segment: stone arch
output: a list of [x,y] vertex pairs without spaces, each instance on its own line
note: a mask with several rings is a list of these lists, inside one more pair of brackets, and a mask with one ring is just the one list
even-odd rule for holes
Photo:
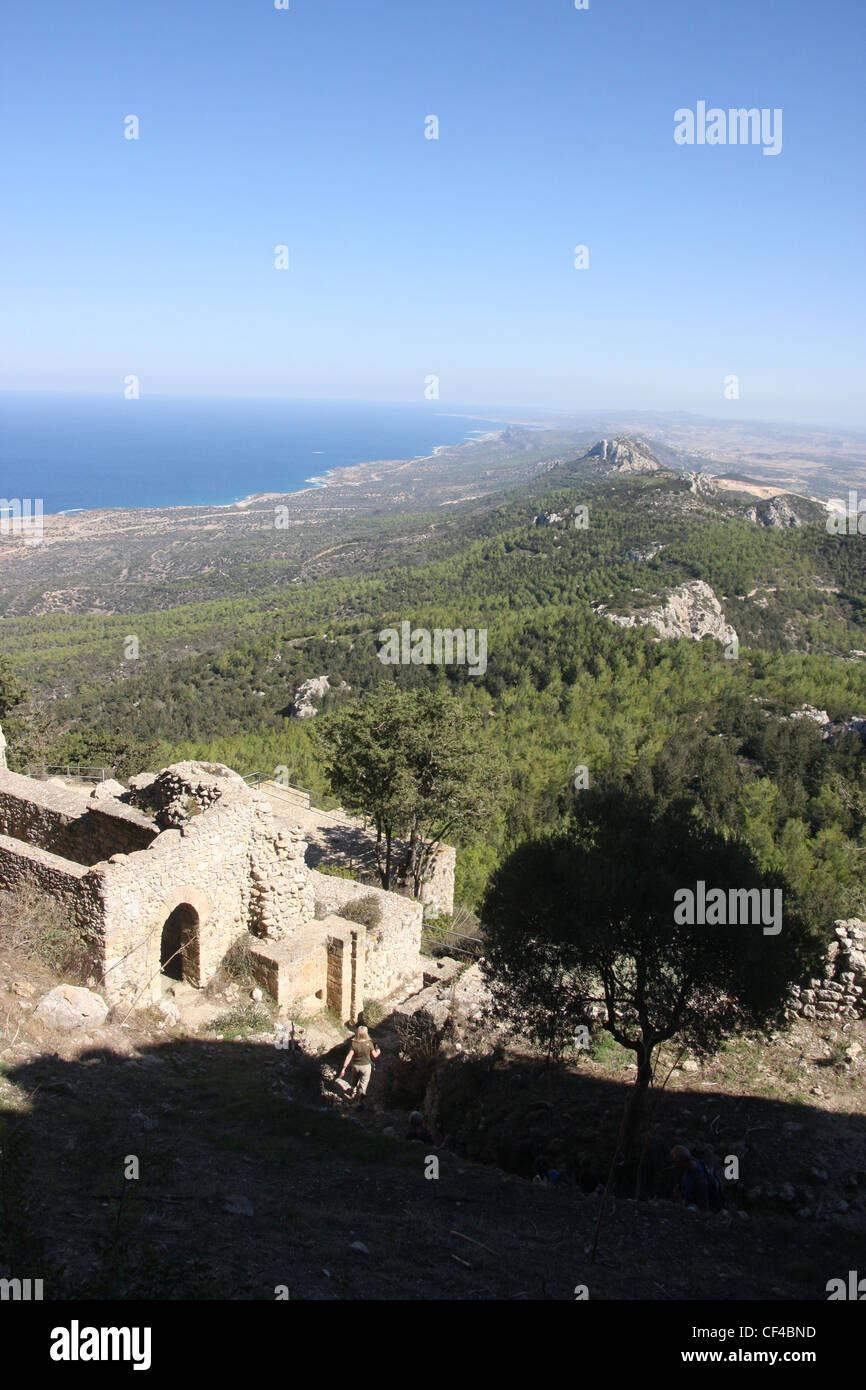
[[168,978],[177,981],[184,980],[197,986],[200,976],[200,925],[198,913],[189,903],[181,903],[173,909],[163,923],[160,944],[160,961],[161,973]]
[[158,950],[157,974],[176,981],[182,980],[198,988],[204,983],[202,977],[202,941],[201,936],[209,905],[203,895],[194,891],[180,891],[164,901],[161,909],[156,943]]

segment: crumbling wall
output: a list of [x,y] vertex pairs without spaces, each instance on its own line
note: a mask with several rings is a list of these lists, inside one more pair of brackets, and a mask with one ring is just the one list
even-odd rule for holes
[[456,850],[450,846],[441,846],[432,859],[426,876],[421,885],[420,901],[425,905],[425,916],[453,915],[454,905],[456,858]]
[[866,925],[858,919],[838,920],[834,923],[834,938],[827,950],[820,976],[809,980],[806,985],[793,987],[788,1004],[788,1017],[853,1019],[866,1014],[864,995],[866,988]]
[[420,950],[424,908],[420,902],[349,880],[313,871],[309,872],[314,891],[317,912],[341,915],[344,907],[363,898],[374,897],[379,907],[379,923],[366,929],[365,988],[368,998],[385,998],[399,988],[403,988],[421,977]]
[[142,773],[129,779],[128,799],[131,803],[153,814],[160,829],[179,828],[189,820],[192,815],[206,811],[220,801],[226,793],[248,790],[241,776],[223,764],[192,761],[183,761],[162,769],[158,774]]
[[160,955],[163,927],[173,910],[184,903],[198,915],[196,965],[185,977],[196,986],[207,983],[236,939],[248,931],[275,940],[290,935],[314,917],[313,891],[303,862],[304,844],[300,837],[273,819],[266,802],[243,787],[228,792],[205,813],[193,816],[180,828],[162,831],[145,853],[114,857],[99,867],[106,888],[106,989],[111,997],[140,995],[145,1004],[159,997]]
[[314,915],[314,893],[310,873],[305,864],[306,841],[301,833],[273,816],[268,802],[263,796],[251,795],[251,804],[254,810],[249,839],[249,872],[251,883],[249,918],[250,929],[254,934],[273,939],[279,939],[296,926],[310,921]]
[[137,811],[121,804],[106,806],[104,802],[93,801],[83,793],[6,771],[0,773],[0,833],[4,834],[80,864],[89,866],[117,852],[127,853],[146,847],[157,833],[157,828]]

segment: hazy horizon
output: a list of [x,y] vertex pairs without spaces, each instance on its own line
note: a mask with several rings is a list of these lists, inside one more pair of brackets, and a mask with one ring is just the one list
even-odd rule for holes
[[[551,417],[551,422],[601,417],[656,416],[660,418],[686,417],[694,422],[723,426],[765,426],[775,428],[794,427],[805,431],[830,432],[844,431],[849,434],[866,436],[866,416],[850,422],[838,419],[824,421],[808,418],[741,415],[734,418],[675,407],[664,409],[646,405],[607,404],[577,407],[520,403],[457,401],[440,401],[430,403],[430,413],[437,417],[484,415],[490,417],[499,414],[506,423],[513,417],[525,417],[524,424],[534,415]],[[418,404],[417,397],[405,398],[311,394],[300,396],[233,393],[229,391],[163,391],[148,393],[147,400],[211,401],[284,404],[323,403],[397,407]],[[118,391],[77,390],[70,388],[17,388],[0,385],[0,402],[4,397],[65,396],[81,399],[118,400]]]

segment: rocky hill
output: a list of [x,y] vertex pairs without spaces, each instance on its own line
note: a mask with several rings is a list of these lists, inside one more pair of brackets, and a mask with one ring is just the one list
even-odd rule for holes
[[626,615],[609,612],[605,604],[595,605],[595,611],[617,625],[624,627],[651,626],[661,637],[674,640],[683,637],[696,641],[708,636],[726,646],[737,642],[737,633],[725,617],[718,599],[711,587],[703,581],[696,580],[671,589],[660,603],[636,607],[634,611]]
[[586,457],[598,463],[599,471],[609,475],[645,474],[658,472],[662,466],[655,457],[648,446],[642,441],[621,436],[613,440],[602,439],[589,450]]

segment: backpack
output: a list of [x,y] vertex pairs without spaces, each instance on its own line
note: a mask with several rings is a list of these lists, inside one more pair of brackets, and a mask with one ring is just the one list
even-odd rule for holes
[[[700,1160],[696,1158],[700,1171],[704,1176],[707,1186],[707,1203],[709,1211],[718,1212],[725,1208],[724,1193],[721,1181],[715,1172],[709,1168]],[[683,1183],[683,1195],[686,1201],[693,1200],[690,1191],[689,1175],[685,1173]]]

